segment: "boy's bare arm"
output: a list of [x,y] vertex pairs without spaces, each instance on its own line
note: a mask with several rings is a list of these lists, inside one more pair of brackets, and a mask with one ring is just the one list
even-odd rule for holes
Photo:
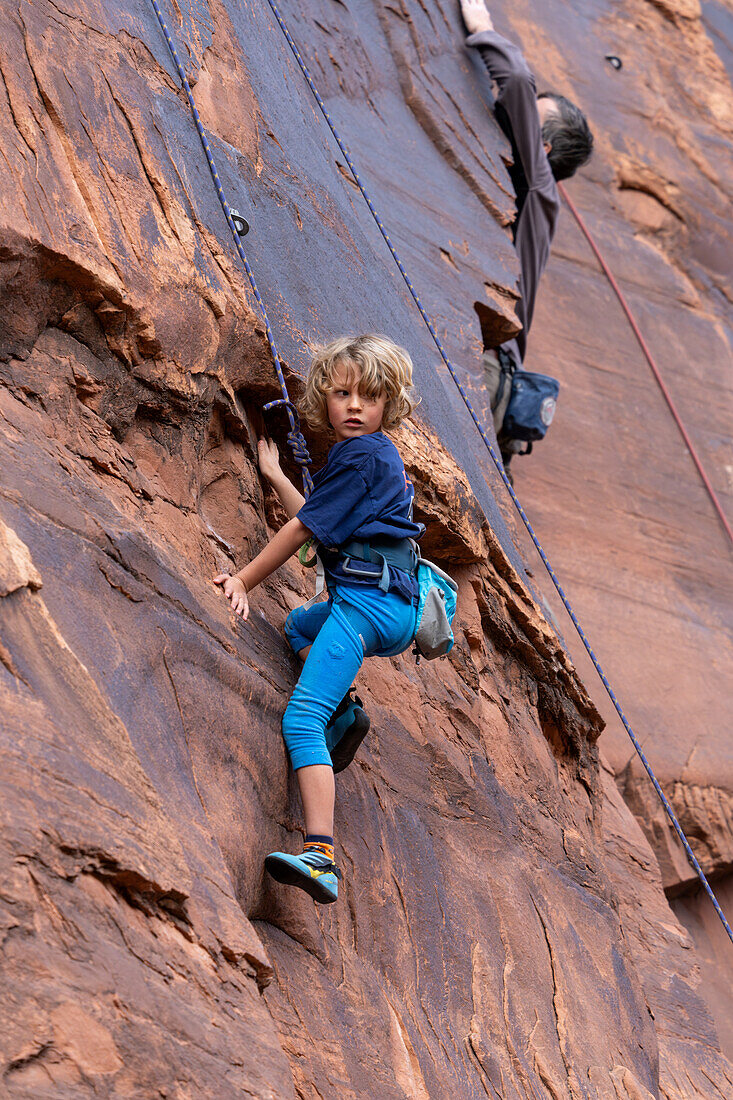
[[313,533],[296,517],[288,521],[252,561],[234,576],[242,580],[247,590],[250,591],[286,562]]
[[279,454],[277,446],[273,440],[261,438],[258,442],[258,460],[260,471],[276,491],[288,515],[292,519],[299,511],[305,502],[305,498],[290,481],[280,467]]
[[310,538],[312,533],[299,519],[293,518],[281,528],[262,551],[246,566],[234,575],[221,574],[214,578],[214,583],[222,586],[225,594],[232,604],[232,609],[246,620],[249,612],[247,593],[268,577],[288,560],[306,540]]

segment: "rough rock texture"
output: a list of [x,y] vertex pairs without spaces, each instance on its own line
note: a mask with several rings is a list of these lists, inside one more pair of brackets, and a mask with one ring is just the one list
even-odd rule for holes
[[[684,443],[611,290],[573,219],[566,210],[538,303],[527,366],[559,376],[563,388],[556,421],[542,448],[518,467],[518,489],[624,708],[720,900],[730,899],[733,864],[733,739],[729,730],[733,679],[731,548]],[[563,55],[554,50],[535,53],[539,82],[562,90],[587,105],[598,139],[593,164],[568,186],[632,306],[729,519],[733,513],[733,424],[731,210],[733,111],[733,8],[730,3],[666,0],[635,2],[583,5],[588,18],[571,28],[573,66],[563,73]],[[733,1057],[730,1029],[733,1007],[731,969],[729,942],[704,896],[630,743],[540,569],[534,577],[556,613],[581,673],[608,725],[601,747],[656,853],[668,896],[691,893],[690,900],[675,907],[694,936],[713,1009]],[[537,5],[518,3],[506,15],[509,26],[530,51]],[[560,5],[543,5],[540,21],[553,28]],[[624,66],[618,73],[603,60],[606,52],[621,56]]]
[[[309,586],[295,563],[253,596],[250,623],[232,622],[209,577],[256,551],[283,516],[252,465],[262,402],[277,395],[265,341],[152,10],[144,0],[124,5],[22,0],[0,14],[2,126],[0,253],[3,311],[0,341],[0,590],[2,1082],[8,1097],[343,1098],[541,1097],[625,1100],[730,1096],[733,1076],[701,992],[693,941],[668,906],[656,858],[612,779],[622,766],[602,767],[596,742],[604,723],[529,587],[520,556],[495,501],[497,480],[442,369],[264,5],[182,2],[168,12],[227,191],[254,226],[246,245],[298,393],[305,339],[375,327],[399,336],[414,355],[424,405],[397,439],[417,488],[428,553],[451,567],[461,585],[456,646],[448,660],[417,668],[410,657],[371,661],[360,682],[375,727],[356,764],[338,780],[337,834],[345,878],[342,901],[326,910],[263,879],[262,855],[300,842],[300,809],[279,733],[279,717],[298,670],[278,628]],[[463,51],[453,3],[319,3],[285,8],[420,288],[468,377],[480,329],[498,339],[513,331],[516,263],[503,227],[513,210],[502,139],[485,113],[478,70]],[[544,8],[538,45],[581,57],[592,15]],[[721,810],[701,772],[700,791],[677,796],[715,821]],[[706,916],[684,898],[677,907],[698,938]],[[683,874],[670,855],[664,881],[679,885]],[[596,4],[598,22],[617,9]],[[579,283],[591,295],[590,266]]]

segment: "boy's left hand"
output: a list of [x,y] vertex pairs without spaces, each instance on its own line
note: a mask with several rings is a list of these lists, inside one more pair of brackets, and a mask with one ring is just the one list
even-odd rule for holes
[[258,463],[260,471],[265,478],[272,483],[280,477],[282,477],[282,470],[280,465],[279,452],[276,443],[271,439],[262,437],[258,441]]
[[240,577],[232,577],[230,574],[222,573],[213,579],[213,583],[222,587],[225,595],[230,601],[232,605],[232,610],[246,620],[249,614],[249,607],[246,588]]

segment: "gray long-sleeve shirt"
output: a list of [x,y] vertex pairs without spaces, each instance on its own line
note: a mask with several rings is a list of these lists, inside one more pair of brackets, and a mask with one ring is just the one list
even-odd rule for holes
[[512,144],[514,163],[510,171],[516,192],[518,212],[513,229],[515,247],[520,261],[520,301],[516,310],[524,328],[516,339],[505,345],[520,361],[524,359],[528,334],[531,324],[539,281],[548,259],[560,209],[558,190],[544,148],[537,105],[535,80],[519,48],[495,31],[484,31],[467,37],[467,45],[478,49],[490,77],[496,85],[495,116]]

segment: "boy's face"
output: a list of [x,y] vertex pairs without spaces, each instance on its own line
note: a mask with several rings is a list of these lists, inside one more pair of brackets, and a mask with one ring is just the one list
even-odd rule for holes
[[381,429],[387,397],[384,392],[373,398],[365,396],[360,392],[361,372],[355,364],[339,364],[333,373],[331,390],[326,395],[328,418],[333,428],[338,442],[376,432]]

